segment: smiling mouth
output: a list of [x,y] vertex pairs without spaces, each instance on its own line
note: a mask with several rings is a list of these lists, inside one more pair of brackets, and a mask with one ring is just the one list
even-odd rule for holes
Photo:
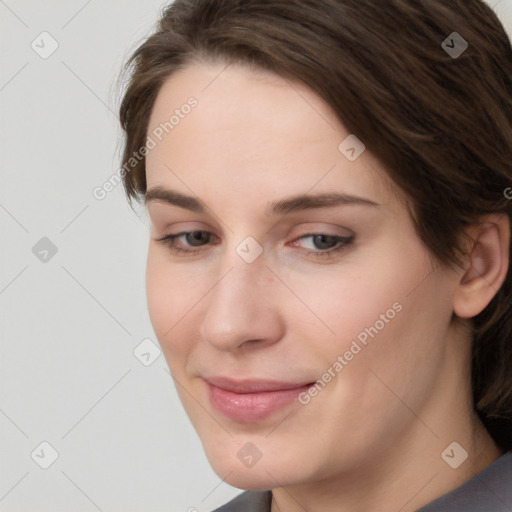
[[242,422],[256,422],[264,419],[276,412],[290,406],[302,392],[306,392],[315,382],[301,383],[295,383],[265,380],[252,380],[236,381],[222,377],[205,379],[211,404],[218,412],[232,420]]

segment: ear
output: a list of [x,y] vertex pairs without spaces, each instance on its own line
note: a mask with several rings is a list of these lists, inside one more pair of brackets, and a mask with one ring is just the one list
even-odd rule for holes
[[492,214],[482,218],[478,224],[471,225],[465,232],[468,236],[466,251],[468,258],[454,297],[454,313],[461,318],[470,318],[475,316],[485,309],[502,285],[506,277],[509,266],[510,238],[510,224],[508,216],[504,214]]

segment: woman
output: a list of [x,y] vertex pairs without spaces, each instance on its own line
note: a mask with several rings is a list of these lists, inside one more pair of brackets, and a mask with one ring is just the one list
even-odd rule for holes
[[127,198],[143,199],[152,222],[146,274],[149,315],[185,408],[216,473],[229,484],[247,491],[218,511],[490,511],[512,510],[512,311],[510,253],[512,122],[512,53],[509,39],[492,11],[480,0],[177,0],[164,10],[157,30],[135,52],[128,65],[130,76],[119,114],[126,137],[122,172]]

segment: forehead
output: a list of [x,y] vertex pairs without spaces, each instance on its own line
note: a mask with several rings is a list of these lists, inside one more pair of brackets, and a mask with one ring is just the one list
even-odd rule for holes
[[148,188],[155,185],[172,186],[181,190],[185,184],[199,195],[203,190],[228,186],[232,191],[268,199],[282,189],[289,193],[304,193],[315,187],[315,192],[342,188],[345,193],[360,193],[364,190],[382,199],[390,193],[390,182],[376,159],[367,150],[355,161],[349,161],[338,147],[350,134],[326,102],[304,84],[262,71],[255,71],[241,65],[211,64],[196,63],[175,73],[164,82],[155,101],[148,128],[148,135],[157,143],[146,157]]

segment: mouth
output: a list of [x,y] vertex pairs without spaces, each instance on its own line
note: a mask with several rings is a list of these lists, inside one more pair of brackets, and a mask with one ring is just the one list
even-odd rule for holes
[[307,391],[315,382],[286,382],[270,380],[251,380],[237,381],[223,377],[213,377],[204,379],[207,384],[210,402],[216,410],[233,421],[246,422],[255,422],[263,420],[278,411],[290,406],[302,392]]

